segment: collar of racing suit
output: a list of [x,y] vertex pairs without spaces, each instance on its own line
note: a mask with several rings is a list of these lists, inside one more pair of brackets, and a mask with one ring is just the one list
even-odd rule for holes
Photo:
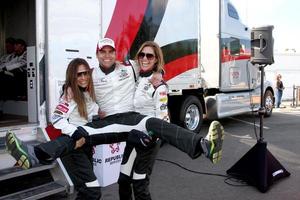
[[84,87],[78,86],[80,91],[83,92],[85,92],[87,89],[87,87]]
[[143,71],[141,70],[139,74],[141,78],[142,77],[148,77],[152,75],[153,73],[153,71],[152,70],[148,71]]
[[99,67],[104,74],[105,72],[105,75],[107,75],[115,70],[116,64],[114,64],[109,68],[108,69],[104,68],[99,64]]

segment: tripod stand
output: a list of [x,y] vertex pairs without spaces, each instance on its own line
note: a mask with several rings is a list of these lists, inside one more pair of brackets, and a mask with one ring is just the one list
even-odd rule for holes
[[267,149],[267,144],[264,140],[263,135],[263,121],[265,112],[264,101],[264,93],[263,95],[264,87],[264,67],[267,65],[260,65],[261,77],[261,90],[260,107],[258,112],[260,120],[260,132],[259,137],[256,144],[235,164],[231,168],[227,170],[227,174],[228,174],[236,178],[241,179],[245,181],[249,184],[257,187],[259,191],[264,192],[268,190],[270,185],[275,181],[284,177],[290,176],[290,174],[279,162]]

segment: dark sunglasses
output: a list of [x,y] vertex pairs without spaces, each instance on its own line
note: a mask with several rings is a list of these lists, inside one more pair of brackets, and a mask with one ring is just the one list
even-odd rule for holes
[[82,75],[86,76],[90,73],[87,71],[82,71],[84,72],[79,72],[77,73],[77,77],[81,77]]
[[146,56],[147,59],[150,60],[151,60],[155,58],[155,55],[150,53],[145,53],[141,52],[138,54],[138,58],[141,59],[142,59]]

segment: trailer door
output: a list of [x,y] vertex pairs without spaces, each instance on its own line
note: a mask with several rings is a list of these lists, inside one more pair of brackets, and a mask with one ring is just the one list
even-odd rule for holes
[[44,73],[45,69],[44,60],[44,43],[45,39],[44,24],[44,9],[45,1],[31,1],[35,6],[35,17],[34,22],[32,22],[34,28],[35,33],[31,33],[32,37],[36,36],[27,48],[27,84],[28,106],[28,123],[34,123],[43,122],[43,115],[42,108],[45,103],[44,86]]
[[92,67],[97,63],[95,55],[96,44],[100,34],[100,4],[100,0],[47,0],[46,7],[46,49],[45,53],[46,57],[47,79],[47,95],[48,103],[47,107],[50,114],[52,113],[59,99],[61,91],[61,87],[64,83],[66,69],[68,64],[73,58],[80,57],[86,59]]

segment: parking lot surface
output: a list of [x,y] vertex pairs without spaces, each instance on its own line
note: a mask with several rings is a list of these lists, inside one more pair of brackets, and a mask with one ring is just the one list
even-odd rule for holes
[[[288,104],[285,108],[275,109],[271,118],[264,118],[264,139],[267,143],[267,148],[280,163],[291,173],[290,177],[281,179],[270,186],[269,190],[262,194],[257,188],[235,179],[228,179],[225,172],[232,166],[256,144],[256,135],[259,135],[259,116],[248,114],[220,120],[225,129],[225,140],[223,146],[223,158],[220,163],[214,165],[207,159],[203,156],[194,160],[170,145],[164,145],[160,151],[156,161],[151,179],[150,189],[153,200],[180,200],[184,199],[191,200],[230,200],[235,199],[248,200],[280,200],[284,199],[289,200],[300,200],[300,108],[291,108]],[[117,183],[103,188],[103,200],[114,200],[118,199],[118,188]],[[205,122],[200,134],[204,136],[207,133],[209,122]]]

